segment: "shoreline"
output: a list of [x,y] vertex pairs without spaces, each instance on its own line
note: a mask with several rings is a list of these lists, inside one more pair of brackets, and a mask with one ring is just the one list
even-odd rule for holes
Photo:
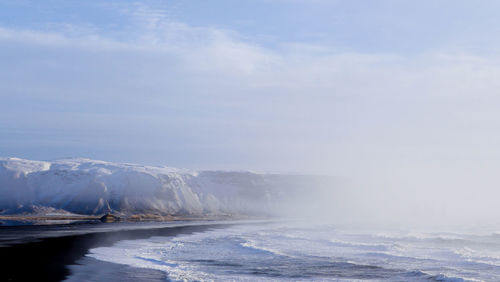
[[65,282],[94,282],[109,281],[132,282],[142,281],[161,282],[170,281],[166,272],[159,270],[135,267],[127,265],[98,260],[94,258],[85,256],[80,259],[75,264],[67,266],[72,274],[64,279]]
[[[89,249],[106,246],[111,246],[121,240],[145,239],[155,236],[163,236],[172,237],[182,234],[190,234],[196,232],[201,232],[215,228],[222,228],[232,223],[213,223],[207,222],[198,224],[186,222],[186,225],[173,225],[169,226],[165,223],[157,225],[151,224],[151,226],[138,223],[121,223],[88,223],[77,225],[61,225],[53,226],[49,225],[43,226],[34,225],[16,226],[0,226],[0,259],[3,269],[0,273],[0,281],[62,281],[70,277],[74,271],[82,270],[82,262],[89,261],[85,256]],[[143,270],[139,271],[148,277],[164,277],[156,271]],[[121,274],[128,267],[117,265],[109,268],[112,264],[108,264],[108,271],[114,269]],[[93,268],[84,270],[88,273],[103,269],[95,268],[105,264],[98,263],[93,263]]]
[[[62,215],[35,215],[13,214],[11,215],[0,215],[0,227],[11,226],[36,225],[68,224],[82,222],[94,223],[103,222],[107,223],[116,222],[127,222],[129,223],[142,222],[163,223],[168,222],[191,221],[217,221],[265,219],[262,217],[243,215],[220,214],[208,215],[165,215],[145,214],[117,215],[113,214],[93,215],[82,215],[78,214]],[[110,215],[115,219],[109,221],[103,220],[104,217]]]

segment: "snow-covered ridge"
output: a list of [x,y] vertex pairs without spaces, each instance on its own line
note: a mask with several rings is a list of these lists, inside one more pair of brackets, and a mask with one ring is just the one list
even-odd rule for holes
[[65,159],[53,161],[35,161],[16,158],[0,158],[0,209],[7,213],[27,212],[32,211],[34,207],[46,207],[65,210],[71,212],[85,214],[98,214],[110,211],[126,213],[151,213],[176,215],[185,214],[230,213],[276,213],[297,199],[324,185],[327,180],[323,177],[298,175],[259,174],[248,172],[204,171],[193,171],[173,168],[109,162],[78,158]]

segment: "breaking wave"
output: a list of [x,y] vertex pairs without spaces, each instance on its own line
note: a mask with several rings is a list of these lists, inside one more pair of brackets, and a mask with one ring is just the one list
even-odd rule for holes
[[213,281],[261,281],[292,280],[296,281],[327,280],[344,281],[363,280],[414,281],[485,281],[500,280],[500,238],[496,236],[454,235],[446,239],[442,234],[424,234],[417,236],[410,234],[394,234],[374,235],[370,233],[355,230],[339,229],[332,226],[314,226],[306,227],[288,223],[242,225],[175,237],[153,237],[149,239],[122,241],[111,247],[102,247],[91,250],[89,256],[105,261],[139,267],[165,271],[171,280],[178,281],[186,280]]

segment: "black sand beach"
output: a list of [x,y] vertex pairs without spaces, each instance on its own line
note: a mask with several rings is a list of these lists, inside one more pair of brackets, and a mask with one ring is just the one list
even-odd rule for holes
[[74,225],[40,226],[0,226],[0,281],[62,281],[67,279],[71,281],[108,281],[112,280],[129,281],[166,281],[166,274],[159,271],[140,269],[99,261],[85,256],[89,249],[102,246],[110,246],[120,240],[144,239],[154,236],[175,236],[179,234],[188,234],[226,226],[226,224],[209,224],[181,226],[177,225],[159,224],[150,226],[141,224],[127,223],[91,224],[87,223]]

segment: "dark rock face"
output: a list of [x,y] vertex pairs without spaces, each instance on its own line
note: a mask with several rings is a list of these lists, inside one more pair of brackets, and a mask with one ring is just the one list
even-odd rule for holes
[[107,214],[103,216],[100,219],[100,221],[107,223],[112,222],[119,221],[120,219],[120,218],[111,214]]

